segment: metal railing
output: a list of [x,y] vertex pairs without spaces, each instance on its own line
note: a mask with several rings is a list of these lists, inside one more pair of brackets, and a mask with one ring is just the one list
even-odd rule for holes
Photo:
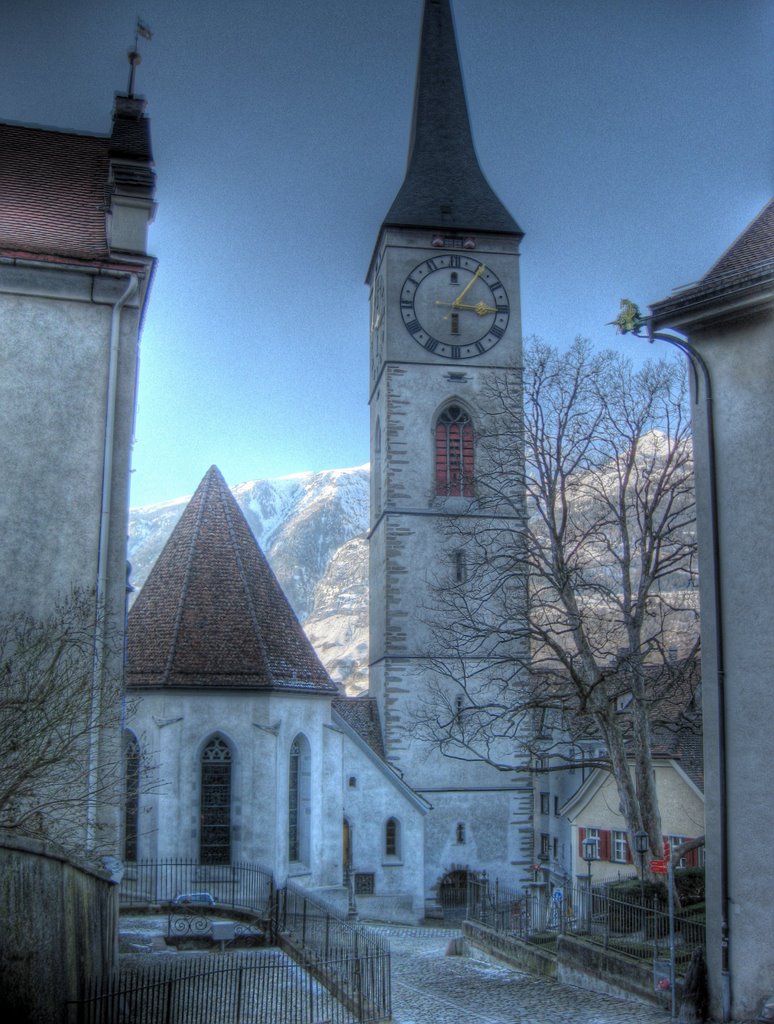
[[[125,976],[107,993],[91,993],[73,1009],[74,1019],[88,1023],[111,1024],[120,1020],[141,1024],[199,1021],[198,1016],[176,1017],[178,1003],[186,1005],[189,1013],[211,996],[218,999],[219,986],[245,993],[260,1007],[266,988],[274,993],[273,1016],[248,1016],[243,997],[239,997],[243,1023],[292,1020],[294,1024],[322,1021],[374,1022],[388,1020],[391,1014],[390,953],[388,942],[371,930],[348,920],[345,915],[318,901],[300,887],[291,883],[277,889],[270,872],[253,864],[203,865],[193,861],[177,859],[128,863],[120,887],[119,903],[124,910],[131,906],[162,907],[169,913],[168,933],[172,932],[172,920],[191,915],[202,921],[223,909],[239,910],[255,917],[268,931],[268,940],[281,946],[296,962],[295,970],[308,979],[309,986],[322,986],[342,1009],[307,1018],[305,1007],[314,1005],[307,996],[296,1016],[284,1016],[296,990],[289,982],[280,984],[271,972],[261,974],[263,962],[241,959],[241,980],[235,981],[230,959],[251,954],[228,953],[229,965],[214,973],[200,964],[198,970],[190,967],[187,975],[137,983]],[[142,1008],[133,1016],[114,1016],[113,1006],[126,1006],[129,995],[142,989]],[[230,1015],[228,999],[222,1016],[219,1002],[217,1015],[200,1019],[227,1023],[241,1019]],[[87,1002],[95,1007],[104,1006],[111,1009],[87,1011],[109,1015],[79,1018]],[[165,992],[163,1008],[159,1010],[162,988]],[[194,995],[183,994],[187,985]],[[187,928],[192,935],[203,930]],[[196,980],[206,975],[210,982]],[[174,1001],[169,992],[175,988]]]
[[[70,1004],[69,1021],[73,1024],[316,1024],[323,1021],[333,1024],[354,1024],[379,1018],[359,1017],[315,977],[280,951],[268,950],[257,953],[213,957],[208,954],[183,960],[163,960],[132,975],[123,975],[118,981],[95,987],[77,1004]],[[339,974],[351,966],[334,959],[323,965],[327,973]]]
[[239,863],[224,865],[203,865],[193,860],[169,859],[165,860],[146,860],[126,864],[120,887],[119,899],[122,909],[134,905],[162,905],[188,895],[209,895],[214,903],[224,907],[248,910],[258,914],[267,912],[272,901],[273,881],[271,872],[255,864]]
[[[670,922],[666,903],[655,897],[637,901],[625,900],[613,896],[602,886],[566,885],[550,894],[543,891],[523,892],[484,879],[471,881],[468,891],[467,918],[499,932],[538,944],[552,945],[558,935],[572,933],[578,937],[638,960],[649,959],[656,961],[669,955]],[[677,974],[684,974],[693,950],[705,944],[705,924],[703,915],[687,909],[674,915],[674,922]]]
[[328,972],[328,980],[341,999],[357,1014],[357,1020],[367,1021],[389,1019],[391,1011],[390,951],[388,941],[370,929],[347,920],[345,916],[313,898],[301,888],[289,882],[277,894],[273,927],[275,934],[301,953],[301,963],[314,974],[323,969]]

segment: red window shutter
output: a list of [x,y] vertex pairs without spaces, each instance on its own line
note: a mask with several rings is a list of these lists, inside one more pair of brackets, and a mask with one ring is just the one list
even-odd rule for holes
[[586,828],[582,827],[579,827],[578,832],[578,853],[581,858],[583,855],[583,842],[586,837]]
[[611,857],[611,834],[610,830],[600,830],[600,860],[610,861]]
[[625,839],[626,859],[626,863],[629,864],[633,863],[633,858],[631,848],[629,843],[628,834]]

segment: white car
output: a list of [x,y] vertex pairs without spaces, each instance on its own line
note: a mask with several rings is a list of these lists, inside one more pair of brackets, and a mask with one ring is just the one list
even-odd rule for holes
[[190,906],[194,905],[214,907],[215,901],[211,894],[207,892],[200,892],[196,893],[191,893],[181,894],[175,897],[173,901],[174,905]]

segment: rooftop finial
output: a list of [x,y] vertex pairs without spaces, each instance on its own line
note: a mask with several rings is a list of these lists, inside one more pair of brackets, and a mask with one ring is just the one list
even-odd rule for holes
[[135,74],[135,70],[137,66],[141,61],[141,56],[138,49],[140,37],[149,41],[151,40],[153,34],[149,26],[137,16],[136,24],[134,46],[128,53],[128,58],[130,66],[130,73],[127,94],[130,98],[134,96]]

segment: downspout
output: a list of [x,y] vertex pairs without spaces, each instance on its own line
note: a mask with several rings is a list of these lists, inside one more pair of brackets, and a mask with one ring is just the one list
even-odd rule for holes
[[130,272],[125,290],[112,305],[103,452],[102,485],[95,601],[95,634],[90,707],[87,824],[87,842],[90,846],[95,837],[98,778],[99,731],[97,727],[100,715],[105,654],[106,622],[106,608],[105,595],[108,566],[110,531],[110,521],[112,510],[113,448],[116,414],[121,318],[123,307],[138,290],[139,276]]
[[653,330],[652,317],[635,322],[632,333],[641,338],[640,327],[646,326],[650,343],[656,340],[664,341],[682,351],[689,359],[694,374],[694,389],[697,402],[700,394],[700,376],[704,387],[705,420],[709,495],[710,547],[713,577],[714,619],[714,640],[717,690],[720,859],[721,905],[721,983],[722,1021],[731,1021],[731,999],[728,842],[727,751],[726,720],[725,663],[722,605],[721,570],[718,519],[717,468],[713,406],[712,381],[708,365],[696,348],[683,337]]

